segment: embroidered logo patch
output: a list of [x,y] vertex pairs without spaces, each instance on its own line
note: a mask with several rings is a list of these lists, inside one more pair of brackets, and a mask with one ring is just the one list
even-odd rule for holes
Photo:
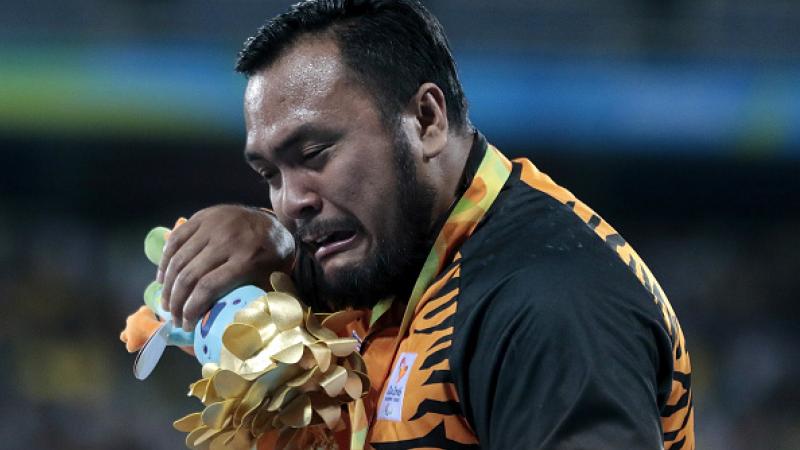
[[377,417],[382,420],[399,421],[401,420],[402,407],[407,383],[412,368],[417,355],[416,353],[401,353],[390,375],[387,387],[379,407]]

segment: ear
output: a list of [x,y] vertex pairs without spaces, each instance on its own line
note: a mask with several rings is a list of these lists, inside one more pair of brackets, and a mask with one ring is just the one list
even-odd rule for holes
[[414,123],[422,147],[423,159],[426,161],[438,156],[447,144],[449,128],[445,97],[441,89],[436,84],[428,82],[421,85],[416,93],[409,102],[407,111],[414,117]]

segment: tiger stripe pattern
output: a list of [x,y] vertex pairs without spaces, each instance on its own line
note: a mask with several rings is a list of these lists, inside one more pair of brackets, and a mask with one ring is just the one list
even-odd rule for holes
[[695,449],[694,428],[694,412],[691,387],[691,364],[689,354],[685,349],[685,339],[675,313],[662,288],[650,270],[638,254],[609,223],[604,220],[588,206],[576,198],[571,192],[557,184],[547,175],[540,171],[528,159],[517,159],[512,162],[521,168],[520,179],[531,187],[554,198],[569,208],[610,247],[631,270],[642,284],[653,295],[653,300],[660,309],[664,322],[673,342],[673,377],[671,393],[666,405],[662,410],[661,420],[664,438],[664,449],[669,450],[691,450]]
[[[554,228],[537,229],[527,225],[527,219],[541,216],[545,222],[581,232],[572,234],[597,252],[580,254],[579,260],[615,268],[600,273],[622,290],[612,290],[620,303],[596,303],[615,306],[613,311],[628,311],[627,304],[642,312],[659,332],[657,346],[667,368],[658,374],[658,402],[634,429],[624,421],[624,408],[616,423],[622,432],[641,432],[651,444],[660,440],[666,450],[695,450],[694,411],[691,384],[691,365],[684,336],[670,301],[646,264],[617,231],[590,208],[523,158],[512,162],[478,136],[468,163],[469,185],[442,228],[408,303],[394,345],[379,344],[376,337],[363,352],[373,379],[375,394],[369,402],[364,427],[366,449],[387,450],[416,448],[479,449],[478,431],[491,449],[503,441],[505,449],[518,435],[508,434],[498,441],[487,424],[494,424],[487,414],[504,414],[505,403],[493,403],[495,369],[506,362],[534,378],[537,370],[515,361],[486,357],[495,350],[498,334],[487,334],[490,338],[473,342],[479,331],[517,318],[515,308],[509,317],[497,308],[486,322],[480,312],[489,304],[513,305],[549,304],[537,302],[537,286],[556,286],[548,280],[534,284],[524,284],[520,296],[493,297],[480,289],[501,285],[514,268],[540,251]],[[526,404],[514,403],[511,414],[521,414],[516,433],[527,427]],[[633,376],[650,377],[648,362],[640,357],[641,364]],[[549,449],[553,444],[571,445],[565,440],[549,442],[539,439]],[[548,422],[543,416],[543,433],[558,427]],[[585,413],[601,421],[605,419],[590,408]],[[630,396],[632,406],[648,396]],[[505,378],[505,386],[525,387]],[[515,244],[518,235],[530,246]],[[495,258],[505,251],[513,259]],[[468,362],[478,347],[481,356]],[[582,270],[595,270],[584,265],[571,265]],[[601,435],[590,433],[581,437],[591,439]],[[627,398],[624,390],[615,392],[620,398]],[[581,372],[580,360],[571,365]],[[529,381],[550,382],[546,377]],[[502,423],[495,435],[505,432]],[[516,210],[535,216],[521,216]],[[561,266],[542,266],[561,270]],[[542,340],[545,346],[554,341]],[[555,379],[556,386],[565,380]],[[536,338],[527,342],[535,346]],[[660,430],[651,426],[660,423]]]
[[478,441],[464,417],[450,371],[449,352],[453,342],[454,318],[458,303],[460,267],[461,255],[457,253],[453,261],[444,269],[443,273],[427,291],[418,306],[410,333],[399,349],[400,353],[413,349],[424,349],[415,360],[406,388],[406,400],[403,404],[402,418],[400,422],[377,421],[371,430],[370,442],[375,450],[395,450],[417,448],[478,449]]

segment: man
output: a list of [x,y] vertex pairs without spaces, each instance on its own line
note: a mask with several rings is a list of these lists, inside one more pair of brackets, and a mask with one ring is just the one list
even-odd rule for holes
[[293,271],[305,300],[316,310],[362,309],[369,311],[360,338],[372,385],[360,434],[358,417],[351,417],[354,444],[380,449],[430,448],[549,449],[693,449],[694,441],[689,358],[678,322],[659,284],[632,248],[598,215],[526,160],[509,161],[471,126],[450,50],[438,20],[413,0],[321,0],[300,3],[270,21],[245,43],[236,69],[249,77],[244,102],[247,132],[246,161],[266,180],[274,213],[227,204],[199,212],[171,235],[157,278],[164,283],[164,304],[187,329],[227,290],[244,283],[264,284],[273,270]]

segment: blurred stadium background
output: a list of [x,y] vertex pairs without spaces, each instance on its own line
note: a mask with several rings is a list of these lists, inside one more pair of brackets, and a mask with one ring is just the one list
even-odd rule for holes
[[[615,0],[604,1],[434,0],[425,2],[442,20],[453,44],[475,124],[506,153],[526,156],[602,214],[637,248],[661,281],[681,319],[693,359],[698,449],[800,449],[800,332],[797,315],[800,274],[800,3],[792,0]],[[142,290],[156,273],[141,251],[148,228],[221,201],[264,205],[267,194],[243,163],[242,78],[231,70],[240,44],[264,19],[285,9],[287,1],[91,0],[0,0],[0,298],[5,311],[0,322],[0,447],[12,449],[182,449],[182,434],[171,430],[171,421],[197,406],[183,394],[199,374],[197,364],[177,351],[169,353],[148,382],[137,382],[130,371],[133,359],[116,339],[126,315],[140,305]]]

